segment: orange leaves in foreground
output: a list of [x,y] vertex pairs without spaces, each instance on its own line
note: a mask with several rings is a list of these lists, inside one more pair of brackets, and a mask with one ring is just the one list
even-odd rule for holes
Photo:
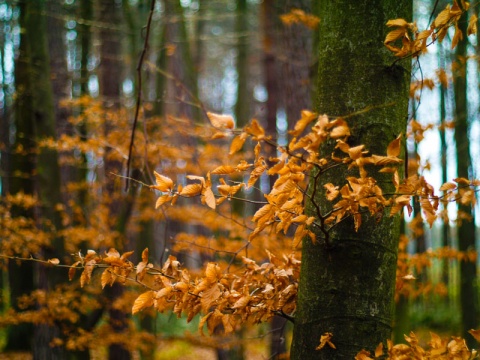
[[[218,324],[223,324],[226,332],[233,332],[237,326],[247,321],[254,323],[267,321],[277,313],[291,314],[295,309],[300,263],[293,255],[285,256],[281,260],[268,252],[270,261],[259,265],[253,260],[243,257],[244,268],[234,274],[226,272],[216,263],[208,263],[203,274],[196,278],[186,269],[181,269],[180,264],[174,256],[170,256],[161,269],[155,268],[148,261],[148,248],[142,252],[142,261],[135,265],[126,259],[133,253],[128,252],[121,255],[114,248],[102,255],[90,250],[85,257],[78,253],[80,260],[71,266],[70,280],[73,277],[76,269],[83,268],[80,280],[82,286],[91,281],[94,269],[103,269],[101,280],[102,286],[111,285],[116,281],[124,283],[128,280],[148,289],[134,300],[132,311],[133,315],[151,306],[160,313],[169,309],[179,317],[185,314],[189,322],[198,314],[203,314],[199,327],[201,332],[205,323],[211,335]],[[144,278],[148,273],[149,279]]]
[[[387,340],[388,349],[385,350],[382,343],[378,345],[373,358],[369,351],[363,350],[356,355],[355,360],[371,360],[378,359],[401,360],[407,359],[430,360],[436,359],[455,360],[468,360],[477,358],[477,350],[469,350],[466,345],[465,340],[459,337],[452,337],[451,340],[443,339],[434,333],[430,333],[431,339],[426,350],[421,347],[415,334],[412,332],[408,335],[403,335],[408,344],[399,344],[395,345],[389,340]],[[479,330],[470,330],[469,332],[474,336],[477,341],[479,340],[478,336]]]

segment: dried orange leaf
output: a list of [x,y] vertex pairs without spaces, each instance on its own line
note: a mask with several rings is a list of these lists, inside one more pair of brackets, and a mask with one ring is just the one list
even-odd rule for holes
[[185,186],[180,193],[181,196],[185,196],[192,197],[200,194],[203,188],[202,184],[197,184],[199,183],[195,184],[190,184]]
[[172,198],[172,196],[168,195],[163,195],[158,198],[155,205],[155,209],[157,209],[167,202],[171,200]]
[[390,143],[387,148],[387,156],[392,157],[397,157],[400,155],[401,147],[401,140],[402,134],[400,134],[396,139],[391,142]]
[[235,121],[231,115],[222,115],[209,112],[207,112],[208,119],[209,119],[211,124],[216,128],[221,129],[227,129],[229,130],[234,129],[235,125]]
[[155,171],[154,170],[154,174],[156,179],[156,185],[155,185],[149,186],[162,192],[171,191],[173,187],[173,182],[170,178],[163,175],[161,175]]
[[209,187],[205,189],[203,196],[204,199],[206,204],[212,209],[215,209],[216,207],[216,203],[214,194],[211,188]]
[[155,295],[154,291],[148,291],[142,294],[136,299],[132,308],[132,315],[133,315],[145,309],[145,308],[153,306],[154,302],[154,295]]
[[394,19],[387,21],[386,25],[390,27],[395,27],[393,26],[400,27],[408,27],[408,23],[406,20],[399,18],[398,19]]
[[448,182],[446,183],[445,183],[441,186],[439,190],[441,191],[445,191],[452,190],[457,188],[457,185],[453,183]]
[[320,343],[316,348],[316,350],[321,350],[327,343],[331,348],[336,349],[335,345],[330,341],[332,339],[333,335],[333,334],[329,332],[325,332],[320,338]]
[[236,171],[234,167],[227,165],[223,165],[214,169],[211,173],[211,174],[222,175],[227,175],[235,172]]
[[472,329],[468,331],[475,339],[476,341],[480,343],[480,330],[476,330]]
[[232,155],[239,151],[242,148],[245,141],[248,136],[248,134],[244,132],[240,133],[242,134],[236,136],[232,141],[230,148],[229,155]]
[[112,285],[114,281],[114,279],[111,271],[109,270],[112,268],[106,268],[102,274],[101,278],[101,282],[102,290],[108,284]]

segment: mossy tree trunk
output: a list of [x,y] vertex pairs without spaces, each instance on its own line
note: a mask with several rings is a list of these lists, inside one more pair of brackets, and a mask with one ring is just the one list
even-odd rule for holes
[[[373,352],[378,344],[390,338],[392,330],[397,253],[400,225],[400,216],[390,217],[387,209],[380,220],[363,214],[361,228],[356,233],[352,219],[344,220],[330,231],[330,247],[320,240],[314,245],[309,238],[304,240],[302,251],[302,265],[292,347],[292,359],[353,359],[362,348]],[[385,24],[389,19],[403,18],[409,21],[412,17],[412,3],[407,0],[368,0],[352,1],[343,0],[339,1],[322,1],[319,5],[320,22],[318,44],[319,60],[316,110],[334,116],[353,114],[372,105],[371,109],[347,118],[353,135],[349,138],[349,146],[364,144],[371,153],[384,154],[389,143],[405,130],[408,113],[408,87],[410,79],[410,69],[409,60],[393,65],[392,55],[382,46],[387,30]],[[358,171],[335,167],[320,177],[317,189],[322,189],[322,184],[330,182],[342,186],[347,176],[358,176]],[[369,168],[369,172],[386,193],[394,190],[390,175],[376,173],[375,169]],[[332,332],[336,350],[326,347],[321,350],[315,350],[323,333]],[[312,197],[321,207],[324,212],[331,206],[326,201],[323,193],[319,191]],[[331,154],[336,143],[330,140],[322,154]],[[306,206],[309,214],[316,214],[311,203]],[[323,234],[318,233],[316,238],[321,239]]]
[[[462,41],[461,39],[456,47],[455,56],[456,65],[453,75],[455,107],[455,138],[457,161],[457,177],[471,178],[474,170],[472,167],[472,158],[470,152],[467,89],[467,53],[468,39],[465,35]],[[478,324],[478,290],[476,284],[477,267],[476,262],[470,261],[460,261],[460,298],[462,329],[462,334],[470,348],[477,346],[476,342],[468,332],[468,330],[477,328]],[[458,211],[460,220],[457,224],[458,247],[461,252],[475,250],[475,228],[474,213],[471,205],[458,204]],[[458,24],[461,31],[465,34],[468,24],[467,19],[463,18]]]

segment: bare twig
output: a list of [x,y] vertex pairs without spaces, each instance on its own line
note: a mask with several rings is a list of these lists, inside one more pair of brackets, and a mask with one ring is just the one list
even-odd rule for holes
[[129,185],[129,174],[135,135],[135,131],[138,120],[141,103],[142,95],[142,67],[146,53],[148,48],[148,44],[149,38],[152,19],[155,6],[155,0],[151,0],[151,5],[146,27],[146,31],[144,45],[136,70],[137,70],[138,85],[137,92],[136,106],[134,119],[132,127],[130,143],[127,164],[126,177],[126,186],[125,191],[128,191]]

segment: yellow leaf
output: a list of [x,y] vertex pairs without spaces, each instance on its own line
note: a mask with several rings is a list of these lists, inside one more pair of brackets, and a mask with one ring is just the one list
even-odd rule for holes
[[396,139],[389,143],[388,147],[387,148],[387,156],[392,157],[397,157],[400,155],[401,147],[401,140],[402,134],[400,134]]
[[203,188],[202,184],[197,184],[190,184],[185,186],[180,193],[181,196],[185,196],[192,197],[197,195],[200,194]]
[[383,343],[380,343],[375,350],[375,357],[379,357],[383,355],[384,354],[383,349]]
[[203,196],[204,199],[206,204],[212,209],[214,209],[216,208],[216,204],[215,197],[210,187],[209,187],[205,189]]
[[236,136],[232,141],[230,148],[229,155],[232,155],[239,151],[243,146],[247,137],[248,137],[248,134],[244,132],[240,133],[242,134]]
[[235,121],[231,115],[222,115],[209,112],[207,112],[208,119],[209,119],[211,124],[216,128],[221,129],[225,129],[229,130],[234,129],[235,125]]
[[156,184],[158,185],[152,185],[151,188],[153,188],[163,192],[170,191],[172,190],[173,186],[173,181],[168,177],[158,174],[155,170],[154,173],[156,180]]
[[155,295],[154,291],[148,291],[142,294],[136,299],[132,308],[132,315],[133,315],[145,309],[145,308],[153,306],[154,300],[154,295]]

